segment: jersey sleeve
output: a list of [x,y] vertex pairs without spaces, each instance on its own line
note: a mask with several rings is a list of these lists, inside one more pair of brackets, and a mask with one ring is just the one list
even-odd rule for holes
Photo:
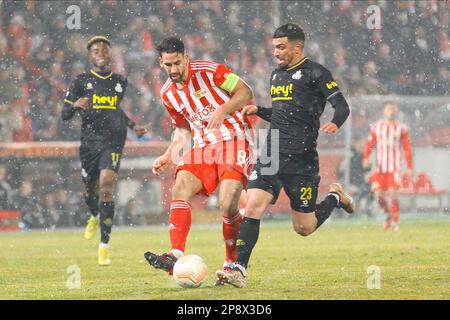
[[79,75],[72,83],[67,91],[65,95],[64,102],[62,110],[62,119],[65,120],[69,120],[74,116],[78,109],[74,108],[73,109],[73,104],[80,98],[82,97],[83,93],[83,86],[81,77]]
[[83,86],[81,77],[77,77],[71,84],[65,95],[64,102],[67,103],[71,104],[75,103],[78,99],[82,97],[83,91]]
[[219,64],[216,69],[214,73],[213,79],[215,84],[222,89],[230,93],[234,90],[240,78],[235,74],[227,66],[223,64]]
[[322,66],[319,67],[313,71],[313,75],[315,79],[317,85],[320,91],[327,100],[334,96],[340,92],[339,88],[336,82],[333,78],[331,73],[329,70]]
[[122,89],[122,90],[119,91],[119,97],[120,101],[124,98],[125,94],[126,91],[128,86],[128,82],[127,78],[123,77],[121,77],[121,81],[120,81]]
[[163,104],[166,109],[170,115],[172,124],[176,127],[178,127],[185,128],[190,130],[190,125],[186,118],[181,115],[172,107],[168,101],[167,101],[162,97]]

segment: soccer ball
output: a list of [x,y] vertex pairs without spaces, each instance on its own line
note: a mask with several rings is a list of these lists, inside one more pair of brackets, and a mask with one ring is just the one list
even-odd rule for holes
[[173,270],[173,277],[176,283],[182,287],[189,288],[195,288],[200,286],[207,277],[207,266],[204,261],[200,256],[196,255],[184,255],[176,261]]

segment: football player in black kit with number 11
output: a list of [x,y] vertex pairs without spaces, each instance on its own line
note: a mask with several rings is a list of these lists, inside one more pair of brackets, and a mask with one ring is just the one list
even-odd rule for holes
[[127,79],[122,76],[111,71],[111,64],[110,41],[104,36],[95,36],[88,41],[87,47],[91,70],[77,76],[66,93],[62,115],[63,120],[69,120],[78,112],[82,119],[80,154],[81,166],[81,173],[85,188],[85,201],[91,213],[84,235],[86,239],[92,239],[100,224],[101,238],[98,253],[98,265],[107,266],[111,264],[109,256],[109,242],[114,214],[114,206],[113,191],[117,181],[122,152],[126,139],[128,127],[134,130],[139,137],[148,131],[146,126],[136,124],[126,116],[120,105],[127,87]]
[[[275,204],[282,187],[290,199],[291,213],[294,230],[302,236],[306,236],[317,230],[330,215],[334,208],[340,207],[350,214],[355,210],[353,199],[345,193],[343,187],[338,183],[331,183],[327,197],[321,202],[316,204],[319,183],[320,179],[318,154],[316,148],[319,131],[336,135],[350,113],[348,105],[331,74],[325,67],[311,60],[303,54],[305,35],[302,29],[294,24],[287,24],[276,29],[273,38],[273,53],[278,62],[278,68],[272,72],[270,80],[270,92],[273,108],[263,108],[259,106],[246,106],[241,112],[248,115],[255,114],[270,122],[270,128],[267,140],[267,147],[272,163],[268,165],[258,161],[250,175],[247,187],[248,198],[245,217],[241,224],[237,242],[237,260],[233,270],[220,270],[216,272],[218,278],[223,282],[240,288],[246,285],[247,268],[251,253],[257,241],[259,235],[260,221],[269,204]],[[328,100],[335,110],[333,119],[320,127],[320,117]],[[279,155],[271,144],[271,135],[276,129],[279,134],[279,149]],[[267,169],[278,163],[278,171],[270,173]]]

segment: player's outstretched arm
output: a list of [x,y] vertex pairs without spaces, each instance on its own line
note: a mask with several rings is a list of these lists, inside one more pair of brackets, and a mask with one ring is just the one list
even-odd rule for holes
[[191,134],[189,130],[185,128],[181,127],[176,127],[174,132],[172,141],[167,149],[164,154],[157,158],[154,162],[152,166],[152,172],[158,176],[164,171],[172,164],[175,163],[176,159],[180,156],[180,153],[183,149],[185,145],[191,141]]
[[271,120],[272,112],[272,108],[266,108],[261,106],[253,105],[247,105],[242,109],[241,113],[243,116],[248,115],[256,115],[265,120],[270,122]]
[[239,79],[234,88],[229,92],[233,94],[232,95],[231,99],[215,110],[210,119],[208,123],[207,129],[210,130],[219,129],[223,122],[227,114],[234,112],[240,109],[245,105],[253,98],[253,94],[251,88],[241,79]]

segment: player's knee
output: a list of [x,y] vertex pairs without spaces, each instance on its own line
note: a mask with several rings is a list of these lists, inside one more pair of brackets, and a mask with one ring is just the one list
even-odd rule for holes
[[245,211],[245,216],[249,218],[257,219],[261,219],[264,213],[264,209],[260,207],[256,206],[251,206],[247,205]]
[[239,195],[237,192],[229,192],[225,194],[220,196],[219,201],[219,205],[221,212],[226,213],[234,214],[238,209]]
[[172,189],[172,199],[183,200],[188,201],[190,198],[190,192],[191,188],[189,185],[188,181],[185,180],[187,179],[177,179]]
[[235,213],[237,210],[237,206],[236,201],[233,201],[233,199],[227,198],[223,199],[222,198],[219,202],[220,211],[224,213]]
[[294,229],[296,233],[300,235],[305,237],[309,235],[314,232],[314,228],[313,227],[309,227],[301,224],[294,224]]

